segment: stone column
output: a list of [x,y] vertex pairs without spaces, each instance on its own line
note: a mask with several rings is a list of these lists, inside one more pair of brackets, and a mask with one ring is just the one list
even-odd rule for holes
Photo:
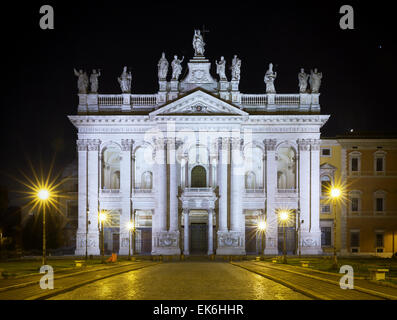
[[189,166],[188,155],[185,155],[184,169],[185,175],[185,187],[188,188],[189,186]]
[[214,209],[209,209],[208,212],[208,255],[212,255],[214,253],[213,250],[213,223]]
[[174,139],[170,139],[168,143],[169,167],[170,168],[169,172],[169,192],[170,200],[169,198],[170,204],[169,206],[170,210],[170,225],[169,232],[178,232],[178,199],[177,197],[178,193],[178,189],[176,163],[176,154],[177,144]]
[[132,171],[131,164],[131,156],[133,144],[133,140],[129,139],[123,140],[121,142],[122,148],[121,152],[120,173],[120,187],[122,203],[122,208],[120,218],[120,244],[119,255],[128,255],[129,243],[129,232],[127,226],[131,219],[131,175]]
[[155,170],[156,176],[154,180],[157,191],[157,195],[156,212],[158,225],[155,231],[166,231],[167,227],[167,185],[166,162],[166,139],[156,139],[156,147]]
[[227,231],[228,225],[227,227],[228,211],[228,174],[229,152],[229,138],[219,138],[218,143],[219,143],[218,148],[219,155],[218,174],[219,196],[218,205],[219,203],[219,231]]
[[184,217],[184,252],[183,250],[184,255],[189,255],[189,224],[189,211],[188,209],[184,209],[183,211]]
[[230,179],[231,187],[231,206],[230,210],[231,214],[230,225],[230,229],[233,231],[237,231],[242,232],[244,227],[244,218],[242,210],[242,195],[244,175],[243,161],[241,153],[241,144],[242,140],[239,138],[231,138],[231,147],[232,151],[231,160],[231,175]]
[[88,140],[88,168],[87,172],[88,176],[88,198],[89,220],[90,221],[88,229],[88,244],[89,242],[88,253],[90,255],[100,255],[99,240],[98,222],[99,206],[99,162],[100,140]]
[[217,157],[213,157],[212,162],[212,174],[211,187],[215,188],[217,184],[216,178],[217,174],[216,176],[217,170]]
[[314,139],[316,140],[311,140],[311,171],[310,169],[311,177],[311,189],[310,187],[311,195],[311,217],[310,234],[310,238],[309,243],[306,239],[306,243],[307,249],[304,251],[311,251],[307,254],[322,254],[321,241],[320,216],[320,140]]
[[86,247],[86,223],[88,211],[87,194],[87,148],[88,144],[87,144],[86,140],[77,140],[78,160],[78,227],[76,235],[76,246],[75,255],[85,255]]
[[267,222],[266,243],[265,254],[272,255],[278,254],[278,220],[276,212],[275,201],[276,194],[277,188],[277,165],[275,153],[276,139],[264,139],[265,152],[265,156],[266,162],[265,166],[266,170],[266,179],[265,183],[266,193],[266,206]]
[[301,250],[302,254],[310,254],[311,250],[311,238],[310,233],[312,225],[311,198],[311,172],[312,168],[311,157],[311,143],[310,139],[298,139],[299,158],[299,187],[300,209],[300,219],[304,221],[301,225],[301,231],[300,242]]

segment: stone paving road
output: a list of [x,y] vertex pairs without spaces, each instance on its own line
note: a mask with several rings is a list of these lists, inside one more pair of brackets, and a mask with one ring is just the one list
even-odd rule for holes
[[255,274],[227,263],[217,262],[194,262],[174,263],[164,263],[147,268],[130,272],[95,282],[66,293],[54,297],[51,299],[64,300],[126,300],[130,299],[143,300],[149,299],[154,300],[217,300],[225,299],[260,300],[306,300],[310,298],[277,283]]

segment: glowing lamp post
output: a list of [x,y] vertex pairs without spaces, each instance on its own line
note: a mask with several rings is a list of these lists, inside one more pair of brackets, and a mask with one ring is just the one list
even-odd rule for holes
[[279,217],[280,221],[282,222],[283,228],[283,263],[287,263],[286,252],[286,225],[289,218],[289,212],[285,210],[281,211],[280,210]]
[[265,233],[267,226],[266,221],[261,219],[258,223],[257,226],[257,228],[261,235],[261,255],[264,255],[265,243]]
[[99,215],[99,219],[101,228],[101,262],[104,263],[104,224],[107,219],[107,214],[105,212],[101,212]]
[[340,199],[342,195],[342,191],[340,188],[336,187],[331,187],[330,191],[329,193],[332,200],[334,215],[334,223],[333,227],[334,235],[333,254],[333,264],[334,268],[337,268],[338,264],[336,250],[336,236],[337,238],[336,231],[337,231],[336,226],[336,222],[337,216],[335,208],[335,205],[336,201]]
[[45,202],[49,199],[50,195],[49,191],[46,189],[40,189],[37,194],[37,198],[44,204],[42,205],[43,211],[43,235],[42,254],[42,264],[45,265],[46,265],[46,229],[45,210]]

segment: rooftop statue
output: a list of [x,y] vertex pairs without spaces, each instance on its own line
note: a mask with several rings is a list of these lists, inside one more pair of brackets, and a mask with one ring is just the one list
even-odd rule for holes
[[322,73],[319,73],[316,67],[313,72],[313,70],[311,70],[311,73],[309,81],[312,93],[318,93],[321,85]]
[[266,85],[266,93],[276,93],[274,82],[277,76],[277,72],[273,72],[273,65],[271,62],[269,65],[269,68],[266,73],[264,79],[264,81]]
[[131,91],[131,83],[132,77],[131,72],[127,72],[127,67],[125,66],[121,75],[118,79],[122,93],[130,93]]
[[166,80],[166,79],[168,72],[169,64],[166,58],[165,57],[165,53],[163,52],[161,57],[158,63],[158,74],[159,80]]
[[194,30],[193,45],[193,47],[195,51],[195,56],[204,56],[205,49],[204,48],[205,44],[202,36],[200,30]]
[[298,73],[299,87],[299,92],[302,93],[306,93],[307,89],[307,82],[309,77],[308,73],[307,75],[302,67],[301,70],[299,74]]
[[74,70],[74,74],[78,77],[77,85],[79,94],[87,94],[88,90],[89,82],[87,74],[80,69],[78,72],[75,68]]
[[91,75],[90,75],[91,93],[97,93],[98,91],[99,83],[98,79],[100,76],[101,74],[99,69],[97,74],[96,68],[95,70],[94,68],[93,71]]
[[226,65],[226,61],[222,55],[220,62],[216,61],[215,60],[217,67],[216,71],[220,78],[220,80],[227,80],[226,74],[225,73]]
[[184,59],[184,57],[183,56],[181,60],[179,60],[177,54],[176,56],[175,54],[174,59],[171,64],[172,70],[172,80],[178,80],[179,77],[182,71],[182,67],[181,64]]
[[241,59],[237,58],[237,55],[234,55],[234,57],[232,61],[232,67],[231,65],[232,75],[232,80],[240,80],[240,73],[241,63]]

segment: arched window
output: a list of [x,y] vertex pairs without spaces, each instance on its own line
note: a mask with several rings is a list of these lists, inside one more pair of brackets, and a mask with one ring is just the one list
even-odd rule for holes
[[139,190],[151,190],[153,187],[153,173],[152,175],[153,170],[152,159],[153,151],[150,146],[142,146],[137,148],[135,152],[134,185],[134,189],[138,191]]
[[152,172],[148,171],[147,171],[142,174],[141,183],[142,189],[148,190],[152,189]]
[[116,145],[108,145],[102,152],[102,170],[101,175],[102,189],[120,189],[120,148]]
[[331,184],[331,178],[329,176],[325,175],[321,177],[321,194],[325,197],[330,190]]
[[202,188],[207,186],[206,177],[206,171],[204,167],[202,166],[196,166],[192,169],[191,174],[191,187],[194,188]]
[[277,152],[277,161],[278,183],[278,189],[286,189],[291,190],[296,189],[296,159],[295,150],[291,147],[280,147]]
[[245,176],[245,189],[255,189],[256,187],[256,178],[255,173],[251,171],[252,172],[247,172]]
[[245,181],[246,189],[259,189],[263,188],[264,183],[263,182],[264,178],[263,174],[264,172],[263,167],[263,150],[256,146],[251,145],[247,145],[244,150],[244,166],[246,174],[245,177]]

